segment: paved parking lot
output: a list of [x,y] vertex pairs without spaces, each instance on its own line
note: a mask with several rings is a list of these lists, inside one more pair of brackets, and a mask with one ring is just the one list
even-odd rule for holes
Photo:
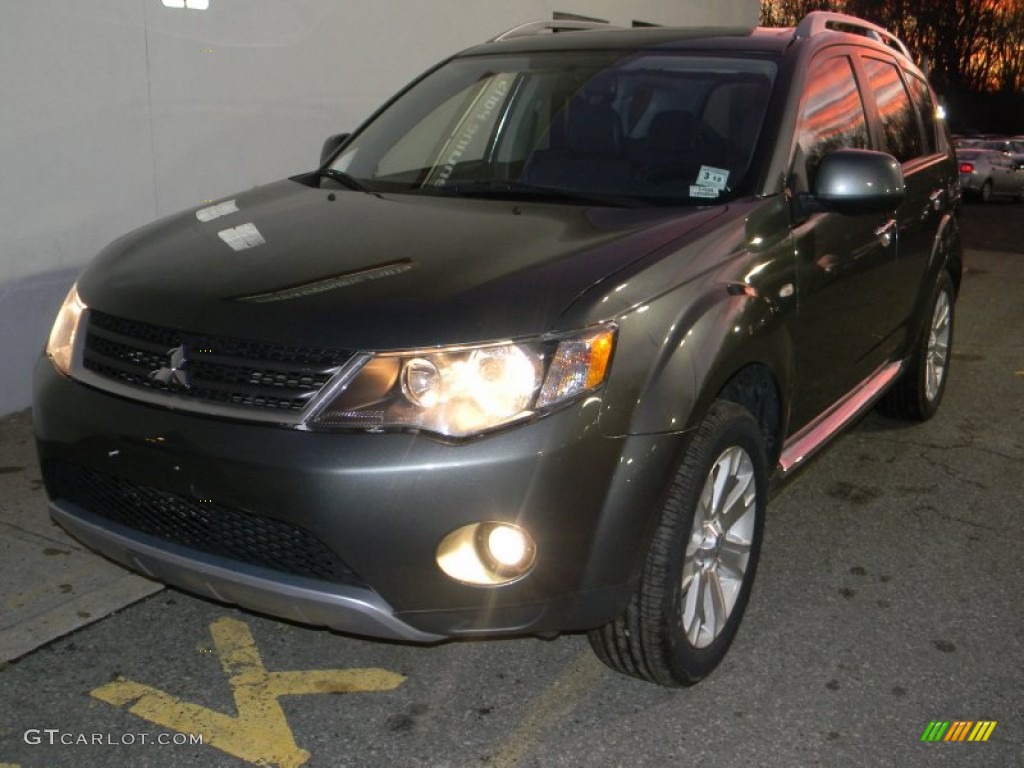
[[[965,229],[970,239],[949,388],[938,418],[911,428],[872,414],[805,470],[772,501],[758,579],[745,623],[725,664],[704,683],[688,690],[667,690],[612,674],[593,659],[584,636],[455,643],[428,648],[367,641],[267,619],[166,589],[97,621],[95,614],[77,618],[86,626],[0,667],[0,766],[246,766],[653,766],[691,764],[722,766],[1024,766],[1024,577],[1021,573],[1024,429],[1024,252],[1021,209],[1009,204],[965,209]],[[27,413],[0,421],[0,523],[15,509],[22,524],[0,527],[0,555],[14,551],[10,533],[31,524],[34,538],[19,537],[19,557],[38,543],[39,587],[77,584],[87,555],[50,537],[29,439]],[[933,722],[996,723],[984,743],[920,740]],[[28,599],[24,590],[12,593],[12,558],[4,558],[0,621]],[[152,589],[111,567],[106,577],[127,595]]]

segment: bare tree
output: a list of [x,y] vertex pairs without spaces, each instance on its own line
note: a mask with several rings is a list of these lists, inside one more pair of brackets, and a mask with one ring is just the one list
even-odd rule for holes
[[1019,95],[1024,88],[1024,0],[762,0],[761,17],[763,25],[794,26],[811,10],[829,10],[850,13],[885,27],[902,39],[921,63],[926,63],[932,80],[938,89],[955,97],[962,103],[980,104],[984,94],[998,92],[1005,95],[994,116],[1009,121],[1018,120],[1024,123],[1024,101]]
[[761,24],[765,26],[794,26],[809,12],[817,10],[840,11],[845,4],[844,0],[762,0],[761,11]]

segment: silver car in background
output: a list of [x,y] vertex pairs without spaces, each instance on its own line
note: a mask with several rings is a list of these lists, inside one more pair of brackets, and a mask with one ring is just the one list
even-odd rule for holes
[[1016,169],[1020,170],[1024,169],[1024,139],[1016,138],[1001,138],[997,139],[992,139],[982,142],[977,148],[994,150],[999,152],[1010,159]]
[[961,188],[964,193],[987,203],[996,195],[1011,196],[1019,203],[1024,197],[1024,171],[1011,156],[997,150],[969,148],[956,150]]

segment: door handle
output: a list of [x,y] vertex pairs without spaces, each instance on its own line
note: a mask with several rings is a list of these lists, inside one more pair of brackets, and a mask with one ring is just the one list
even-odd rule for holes
[[873,232],[878,238],[883,247],[887,247],[892,243],[895,238],[897,229],[897,223],[895,219],[890,219]]

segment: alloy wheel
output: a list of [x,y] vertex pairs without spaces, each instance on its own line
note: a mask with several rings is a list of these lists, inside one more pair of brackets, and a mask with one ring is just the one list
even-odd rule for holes
[[925,395],[928,401],[934,400],[941,390],[947,367],[947,360],[950,337],[951,306],[948,292],[940,291],[936,300],[930,327],[927,346],[925,386]]
[[694,517],[682,569],[682,628],[692,646],[702,649],[711,644],[721,633],[735,605],[745,578],[750,557],[757,512],[757,483],[751,458],[743,448],[732,446],[725,450],[714,463],[706,479]]

